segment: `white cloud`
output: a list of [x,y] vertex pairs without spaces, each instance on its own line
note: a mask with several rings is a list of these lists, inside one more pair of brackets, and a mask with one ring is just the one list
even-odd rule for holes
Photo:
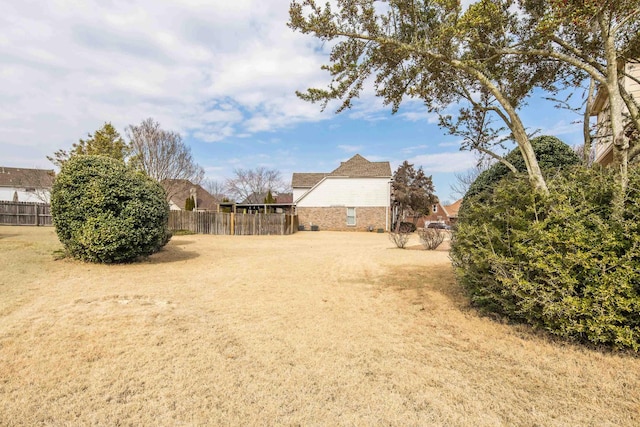
[[410,154],[418,150],[424,150],[428,148],[430,146],[426,144],[420,144],[422,145],[411,146],[405,147],[401,149],[401,152],[405,154]]
[[338,145],[337,147],[343,151],[347,153],[355,153],[362,150],[365,147],[362,145]]
[[563,135],[574,134],[578,132],[582,129],[582,122],[568,122],[561,120],[550,127],[541,129],[538,135],[546,135],[559,136]]
[[[231,136],[274,130],[303,121],[319,121],[331,115],[321,113],[319,105],[311,105],[297,98],[294,91],[327,83],[327,76],[319,67],[326,58],[318,53],[323,47],[311,37],[295,33],[285,25],[288,19],[288,3],[279,0],[220,2],[174,0],[158,3],[150,0],[69,2],[51,0],[45,7],[29,2],[13,2],[6,4],[0,22],[3,29],[0,38],[0,88],[4,96],[0,99],[0,144],[38,145],[44,153],[50,153],[97,129],[105,121],[111,121],[121,132],[128,124],[135,124],[148,117],[153,117],[165,128],[179,131],[206,141],[219,141]],[[47,128],[45,139],[39,128]]]
[[399,114],[399,116],[409,121],[414,122],[424,120],[431,124],[437,124],[439,120],[438,119],[438,115],[435,113],[429,113],[424,106],[421,110],[413,111],[407,111]]
[[407,160],[419,168],[421,165],[427,174],[438,173],[443,173],[458,172],[466,170],[475,166],[476,160],[474,153],[467,151],[459,151],[455,152],[449,152],[433,154],[418,155]]

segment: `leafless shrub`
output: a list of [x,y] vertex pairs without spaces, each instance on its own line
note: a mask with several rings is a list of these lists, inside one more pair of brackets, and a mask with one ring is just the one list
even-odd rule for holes
[[402,232],[390,232],[389,234],[389,238],[396,246],[398,248],[404,249],[410,238],[410,233]]
[[436,228],[425,228],[419,231],[419,235],[420,241],[426,250],[435,250],[444,240],[446,235],[446,231]]

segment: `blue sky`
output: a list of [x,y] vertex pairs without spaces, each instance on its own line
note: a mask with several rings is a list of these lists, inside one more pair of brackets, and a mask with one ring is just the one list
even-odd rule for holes
[[[265,166],[278,169],[287,181],[293,172],[329,172],[357,152],[372,161],[390,160],[393,169],[406,159],[433,176],[436,192],[443,201],[453,201],[450,187],[456,175],[474,166],[475,154],[459,151],[459,142],[437,127],[434,115],[429,115],[419,101],[407,102],[396,116],[368,91],[352,109],[336,116],[331,108],[322,113],[319,106],[296,99],[295,90],[326,86],[330,77],[319,68],[326,61],[329,47],[308,36],[295,33],[286,26],[289,0],[262,0],[90,1],[50,0],[46,2],[0,0],[3,12],[0,18],[0,166],[52,168],[46,157],[61,147],[65,149],[109,121],[124,135],[125,127],[152,116],[165,129],[179,131],[208,178],[221,181],[232,176],[234,168]],[[522,113],[526,127],[557,136],[571,145],[581,143],[581,125],[570,123],[580,117],[553,107],[535,97]]]

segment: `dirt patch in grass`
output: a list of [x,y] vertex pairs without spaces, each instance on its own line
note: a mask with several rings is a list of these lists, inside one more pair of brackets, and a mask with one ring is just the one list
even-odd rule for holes
[[487,425],[638,425],[640,421],[640,359],[626,355],[605,353],[551,341],[523,327],[506,325],[478,316],[454,282],[446,247],[435,251],[395,249],[384,233],[297,233],[292,236],[176,236],[163,251],[137,264],[106,266],[53,259],[53,251],[60,248],[52,228],[0,228],[0,425]]

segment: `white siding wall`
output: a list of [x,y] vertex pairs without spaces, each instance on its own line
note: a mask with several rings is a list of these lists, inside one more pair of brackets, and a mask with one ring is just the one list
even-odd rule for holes
[[308,188],[293,188],[293,201],[295,202],[305,193],[310,189]]
[[[389,206],[390,202],[389,186],[390,178],[346,178],[328,177],[299,201],[297,201],[297,206],[304,207],[330,207],[334,206],[357,207],[384,207]],[[296,199],[294,190],[294,201]]]
[[49,191],[45,190],[38,190],[38,195],[34,192],[30,192],[24,191],[24,188],[18,188],[4,187],[0,189],[0,200],[7,201],[13,201],[14,192],[18,191],[17,192],[18,196],[18,201],[23,202],[35,202],[40,203],[44,202],[43,198],[50,201],[50,195]]
[[[625,87],[634,97],[637,101],[640,100],[640,85],[634,81],[627,77],[624,83]],[[640,78],[640,64],[627,64],[627,73],[635,77],[636,78]]]
[[[601,110],[598,115],[597,121],[599,125],[597,132],[596,139],[597,144],[595,145],[596,153],[596,162],[600,162],[610,148],[612,143],[610,135],[611,133],[609,119],[609,102],[607,97]],[[626,89],[636,100],[640,100],[640,85],[634,81],[627,77],[624,77],[623,84]],[[636,64],[626,64],[626,72],[637,78],[640,78],[640,65]],[[624,103],[623,103],[622,107],[625,112],[629,111]]]

